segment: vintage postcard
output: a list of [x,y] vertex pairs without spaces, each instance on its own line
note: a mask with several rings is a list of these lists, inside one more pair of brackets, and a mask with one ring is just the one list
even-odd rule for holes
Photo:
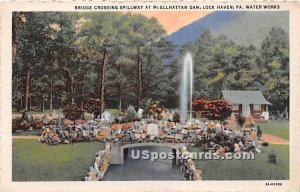
[[299,157],[300,135],[299,116],[300,72],[299,68],[300,56],[300,4],[296,2],[166,2],[101,1],[93,2],[0,2],[1,36],[1,185],[1,191],[209,191],[300,191],[300,164]]

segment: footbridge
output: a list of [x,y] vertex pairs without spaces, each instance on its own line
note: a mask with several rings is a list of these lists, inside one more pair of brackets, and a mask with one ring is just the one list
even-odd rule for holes
[[[176,156],[179,152],[179,148],[184,147],[185,147],[185,145],[181,143],[160,143],[154,142],[130,143],[114,142],[112,143],[111,144],[111,149],[110,160],[110,164],[123,164],[124,162],[124,150],[129,148],[142,147],[152,146],[157,147],[164,147],[171,148],[175,154],[175,159],[176,157]],[[178,165],[178,159],[176,159],[176,165]]]

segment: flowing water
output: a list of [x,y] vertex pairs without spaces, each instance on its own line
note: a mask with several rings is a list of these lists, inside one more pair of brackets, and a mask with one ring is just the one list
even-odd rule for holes
[[160,153],[163,152],[167,153],[172,152],[172,149],[164,147],[139,147],[137,148],[131,148],[128,152],[123,165],[110,165],[105,176],[104,177],[103,181],[130,181],[153,180],[185,180],[180,170],[179,166],[176,166],[175,161],[170,160],[166,159],[159,159],[153,162],[149,159],[145,160],[141,158],[137,160],[130,158],[131,154],[130,150],[148,150],[151,152],[156,152]]
[[187,117],[188,113],[190,114],[189,119],[190,121],[192,118],[192,106],[193,86],[193,64],[192,57],[190,53],[187,53],[185,56],[182,67],[182,71],[180,83],[180,89],[179,87],[180,95],[180,119],[181,123],[185,123],[187,121]]

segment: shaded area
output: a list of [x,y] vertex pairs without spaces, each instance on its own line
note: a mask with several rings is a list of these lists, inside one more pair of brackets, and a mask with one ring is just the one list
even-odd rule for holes
[[[153,162],[149,159],[145,160],[141,158],[137,160],[131,158],[131,153],[129,148],[128,153],[126,158],[125,156],[125,161],[123,165],[110,165],[106,174],[103,180],[106,181],[127,181],[150,180],[185,180],[182,173],[180,171],[179,166],[176,166],[172,160],[164,159],[159,159]],[[135,148],[131,148],[131,150],[148,150],[151,152],[156,152],[160,153],[163,152],[167,153],[172,152],[172,149],[164,147],[139,147]]]

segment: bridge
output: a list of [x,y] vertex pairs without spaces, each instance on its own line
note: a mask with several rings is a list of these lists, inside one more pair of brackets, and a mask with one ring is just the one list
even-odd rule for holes
[[[118,142],[115,142],[111,143],[111,148],[110,161],[109,159],[110,164],[123,164],[124,162],[124,149],[139,147],[153,146],[156,147],[164,147],[171,148],[175,154],[175,159],[176,157],[176,156],[179,152],[179,148],[184,147],[185,147],[185,145],[181,143],[158,143],[154,142],[142,143],[129,143],[129,144]],[[176,159],[176,165],[178,165],[178,159]]]

